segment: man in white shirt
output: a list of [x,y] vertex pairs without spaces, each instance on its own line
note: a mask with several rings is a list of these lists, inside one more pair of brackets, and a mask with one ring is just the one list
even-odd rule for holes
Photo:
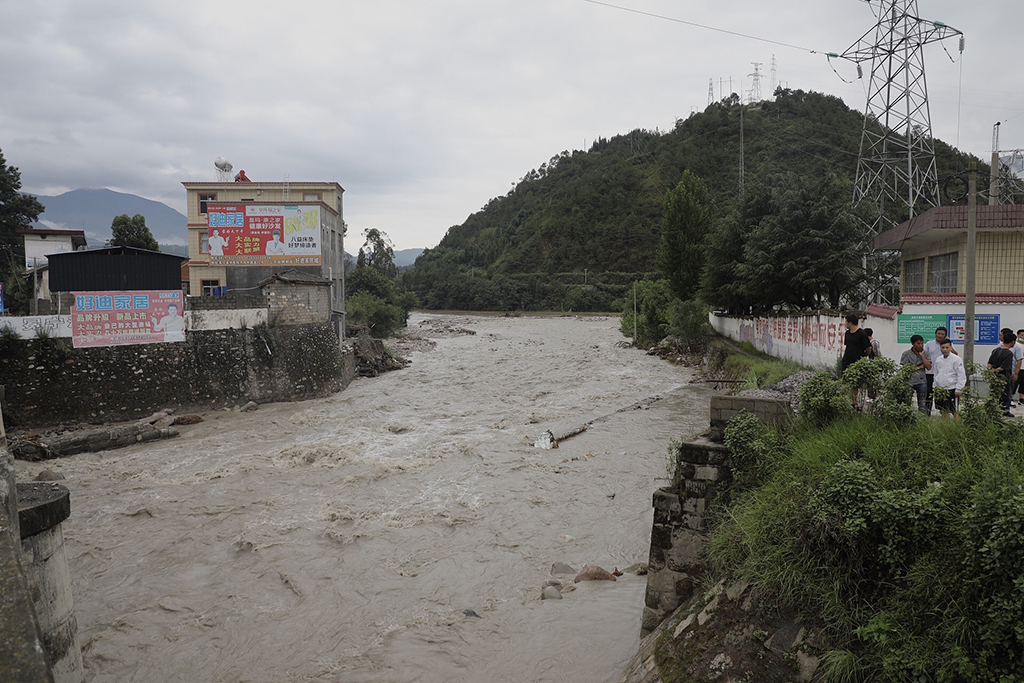
[[275,229],[272,233],[272,240],[266,243],[265,255],[282,256],[286,254],[285,250],[285,246],[281,240],[281,232]]
[[211,256],[212,255],[224,256],[223,248],[228,245],[228,240],[219,234],[219,229],[215,228],[214,227],[212,236],[208,237],[208,242]]
[[944,339],[940,345],[940,354],[932,360],[932,366],[934,373],[934,380],[933,387],[946,389],[949,393],[948,399],[936,400],[935,404],[943,416],[956,413],[957,407],[957,400],[966,384],[966,375],[963,360],[952,350],[952,342],[948,339]]
[[[941,345],[942,341],[948,338],[948,332],[946,327],[941,326],[936,328],[935,333],[935,339],[927,342],[924,347],[926,356],[934,361],[941,353]],[[931,369],[926,370],[926,387],[927,391],[926,400],[926,405],[927,415],[932,413],[933,401],[934,365]],[[958,355],[954,348],[951,353]]]

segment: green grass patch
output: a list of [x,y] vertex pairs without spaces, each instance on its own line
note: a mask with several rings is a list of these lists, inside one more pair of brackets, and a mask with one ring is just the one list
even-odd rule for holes
[[842,415],[823,428],[801,423],[784,435],[739,415],[725,432],[745,488],[734,493],[731,505],[722,511],[708,543],[708,558],[719,573],[753,579],[765,595],[827,625],[833,648],[822,669],[827,681],[925,681],[1021,683],[1024,679],[1024,432],[1019,422],[924,419],[898,426],[870,415]]
[[727,357],[724,364],[724,373],[731,379],[746,379],[746,385],[742,388],[763,388],[777,383],[793,374],[808,369],[795,362],[766,356],[757,358],[735,353]]

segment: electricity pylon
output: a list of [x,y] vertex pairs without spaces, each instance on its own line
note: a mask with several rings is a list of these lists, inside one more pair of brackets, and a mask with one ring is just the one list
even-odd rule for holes
[[870,62],[871,68],[854,193],[854,205],[872,205],[872,235],[877,234],[940,203],[926,84],[923,48],[927,44],[958,35],[960,52],[964,46],[962,32],[941,22],[922,19],[918,15],[917,0],[874,0],[869,4],[878,5],[877,24],[841,55],[830,55],[855,62],[861,75],[861,63]]

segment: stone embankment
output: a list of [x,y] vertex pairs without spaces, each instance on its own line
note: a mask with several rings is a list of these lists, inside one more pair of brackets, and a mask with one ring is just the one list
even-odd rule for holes
[[724,580],[706,591],[700,588],[707,583],[703,552],[709,530],[708,509],[727,505],[733,484],[732,455],[721,442],[727,420],[744,410],[764,421],[784,425],[793,420],[793,398],[807,377],[801,372],[768,391],[758,390],[736,396],[721,394],[712,397],[710,408],[710,430],[704,435],[681,443],[676,450],[674,485],[656,491],[653,497],[654,513],[641,647],[628,666],[620,683],[685,683],[710,680],[752,683],[811,682],[818,668],[820,654],[827,649],[819,627],[799,622],[794,616],[764,603],[755,587],[744,581],[727,586]]

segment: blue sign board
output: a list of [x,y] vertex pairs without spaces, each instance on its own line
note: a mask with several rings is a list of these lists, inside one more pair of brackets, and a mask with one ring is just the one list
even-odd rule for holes
[[[1001,342],[999,338],[1000,326],[1000,314],[975,314],[974,335],[976,345],[999,345]],[[954,344],[963,344],[965,336],[965,315],[961,314],[947,315],[948,336]]]

